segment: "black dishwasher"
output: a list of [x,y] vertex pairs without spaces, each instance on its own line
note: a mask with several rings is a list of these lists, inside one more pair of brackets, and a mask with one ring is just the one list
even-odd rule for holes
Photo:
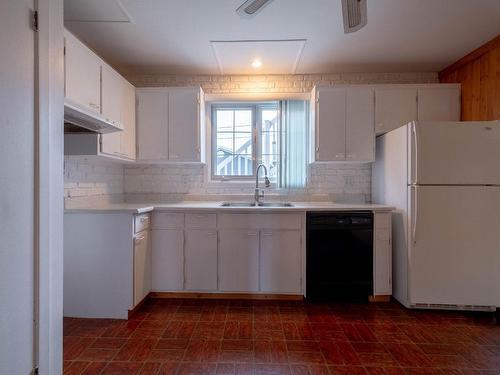
[[306,299],[313,301],[367,301],[369,296],[373,294],[373,212],[308,212],[307,217],[307,268]]

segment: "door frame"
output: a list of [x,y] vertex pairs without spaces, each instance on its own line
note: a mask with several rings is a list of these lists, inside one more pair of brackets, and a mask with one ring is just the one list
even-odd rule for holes
[[34,331],[34,368],[38,368],[38,374],[62,374],[62,351],[63,295],[62,291],[63,275],[63,220],[64,208],[63,197],[64,189],[63,168],[64,164],[63,135],[64,97],[64,75],[63,0],[34,0],[34,8],[38,15],[38,29],[35,36],[35,197],[35,279],[34,314],[35,318]]

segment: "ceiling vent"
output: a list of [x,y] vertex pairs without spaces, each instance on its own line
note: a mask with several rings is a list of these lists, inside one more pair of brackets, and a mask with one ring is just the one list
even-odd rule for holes
[[247,18],[255,16],[258,12],[262,10],[265,6],[269,4],[272,0],[247,0],[235,11],[241,16]]
[[344,33],[351,33],[356,31],[364,27],[367,23],[367,5],[366,0],[342,0],[342,6],[344,29]]

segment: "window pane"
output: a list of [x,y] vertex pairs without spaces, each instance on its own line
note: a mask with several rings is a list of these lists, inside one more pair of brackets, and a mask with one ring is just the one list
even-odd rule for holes
[[268,174],[271,181],[277,182],[280,169],[280,133],[278,117],[279,115],[278,107],[277,103],[271,103],[264,106],[260,107],[260,115],[261,123],[259,124],[260,130],[260,149],[261,155],[259,159],[268,169]]
[[216,109],[215,123],[215,158],[214,175],[221,176],[253,176],[253,159],[252,114],[252,110],[247,108],[236,109]]

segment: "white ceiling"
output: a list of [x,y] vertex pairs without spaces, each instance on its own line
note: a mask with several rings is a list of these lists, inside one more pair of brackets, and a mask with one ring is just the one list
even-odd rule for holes
[[[221,73],[210,41],[272,40],[307,39],[295,73],[438,71],[489,40],[500,34],[500,0],[368,0],[368,25],[355,33],[343,34],[341,0],[274,0],[254,18],[244,19],[234,12],[245,0],[65,0],[67,18],[75,19],[75,13],[86,19],[122,21],[125,14],[133,22],[66,22],[66,26],[103,57],[120,70],[145,73],[200,74],[217,74]],[[248,59],[256,53],[246,50],[244,58],[240,56],[244,49],[234,49],[221,58],[220,65],[231,66],[230,73],[249,73]],[[277,65],[290,67],[295,62],[285,47],[282,54],[276,51],[267,59],[276,63],[265,66],[266,56],[259,56],[265,64],[255,74],[275,73]],[[113,8],[117,12],[113,19]]]

